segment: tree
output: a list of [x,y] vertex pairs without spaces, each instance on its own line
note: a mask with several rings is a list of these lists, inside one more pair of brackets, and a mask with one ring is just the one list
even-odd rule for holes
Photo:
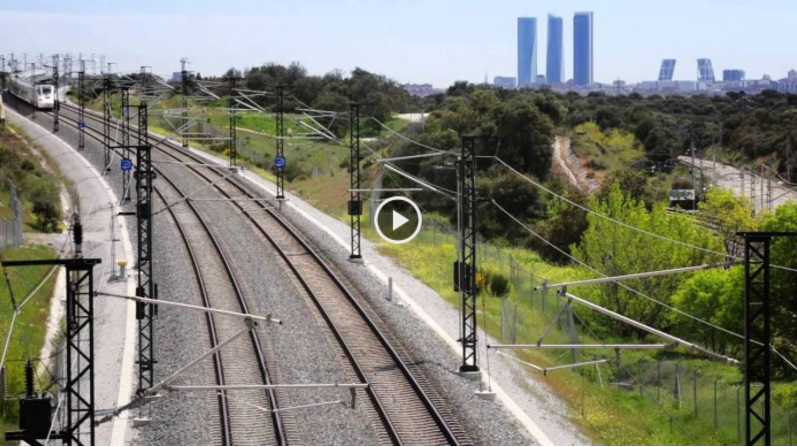
[[[656,234],[668,240],[654,237],[621,225],[593,214],[587,216],[589,227],[584,233],[580,244],[571,248],[573,255],[593,268],[609,276],[655,271],[721,261],[721,257],[679,245],[669,240],[675,240],[708,250],[721,251],[721,242],[710,230],[694,224],[689,217],[681,215],[668,215],[663,204],[658,204],[649,212],[642,202],[634,199],[620,190],[619,185],[614,184],[605,200],[593,198],[588,206],[598,213],[650,233]],[[667,309],[614,284],[604,284],[585,291],[587,297],[598,304],[653,327],[665,328],[670,320]],[[670,305],[671,298],[683,280],[683,276],[668,275],[651,278],[624,281],[625,284]],[[644,336],[645,332],[595,314],[594,318],[608,334],[635,335]],[[595,277],[595,273],[584,270],[585,276]]]
[[530,97],[523,96],[501,104],[496,110],[495,115],[496,135],[501,143],[497,153],[504,161],[524,172],[530,173],[543,180],[548,177],[553,155],[553,124],[548,116],[540,112]]
[[[797,300],[794,295],[797,288],[797,273],[773,267],[771,271],[770,307],[772,315],[772,331],[775,346],[788,358],[793,359],[797,357]],[[789,202],[780,206],[771,214],[766,216],[762,226],[762,230],[771,232],[786,231],[794,231],[797,226],[797,203]],[[793,269],[797,268],[797,238],[789,237],[777,237],[772,239],[771,252],[771,263]],[[776,362],[775,367],[780,375],[793,378],[797,375],[794,371],[789,369],[781,362]]]
[[[539,220],[535,228],[539,234],[554,246],[565,252],[563,253],[533,235],[529,236],[529,245],[545,259],[555,263],[564,265],[570,262],[570,258],[565,254],[570,254],[571,247],[579,243],[583,234],[589,226],[586,217],[587,213],[582,209],[559,200],[552,200],[548,202],[547,219]],[[588,201],[583,193],[576,191],[565,194],[567,198],[582,205]]]
[[[483,176],[479,178],[477,187],[479,196],[488,200],[494,200],[509,213],[524,222],[544,216],[545,204],[540,195],[539,190],[524,179],[513,173],[505,172],[494,177]],[[495,208],[491,202],[485,201],[479,205],[478,213],[479,217],[479,229],[486,237],[505,237],[515,242],[525,239],[528,233],[523,228],[509,220],[507,216]]]
[[[672,298],[674,307],[685,313],[727,330],[740,334],[744,331],[743,323],[744,319],[743,313],[744,285],[743,268],[738,266],[730,269],[715,268],[698,272],[684,282]],[[743,346],[741,339],[700,322],[683,314],[672,313],[675,334],[702,345],[719,353],[734,356],[738,355]]]
[[735,196],[732,191],[722,188],[711,188],[706,193],[706,200],[699,203],[699,215],[708,224],[716,228],[725,241],[726,249],[729,255],[741,256],[741,240],[735,233],[742,231],[755,231],[760,225],[760,220],[753,217],[753,211],[752,204],[749,200]]

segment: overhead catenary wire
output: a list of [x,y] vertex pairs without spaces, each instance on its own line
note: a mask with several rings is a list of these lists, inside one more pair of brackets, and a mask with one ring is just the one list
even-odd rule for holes
[[[712,254],[723,256],[728,256],[719,252],[660,235],[628,224],[596,212],[565,197],[528,178],[505,162],[499,156],[477,156],[477,158],[487,158],[496,160],[507,168],[531,183],[535,186],[560,199],[587,212],[608,220],[616,224],[641,233],[690,248]],[[622,283],[616,282],[614,283],[653,302],[708,326],[734,336],[743,338],[743,336],[694,316],[653,298]],[[564,255],[592,271],[604,277],[608,276],[592,268],[549,242],[533,231],[493,201],[495,205],[534,235]],[[451,153],[432,147],[411,139],[390,128],[376,118],[370,117],[375,123],[404,140],[439,153],[442,155]],[[407,178],[428,188],[430,184],[411,175],[386,162],[385,167]],[[341,140],[331,135],[328,129],[324,128],[326,135],[330,140],[339,144],[344,144]],[[449,194],[456,195],[456,193],[444,188],[428,189],[440,193],[444,190]],[[794,365],[771,346],[774,352],[792,366]],[[381,159],[377,153],[365,143],[364,147]],[[306,111],[317,111],[293,97],[307,107]],[[797,269],[779,266],[784,269],[797,271]],[[422,157],[433,156],[437,154],[427,154]],[[314,124],[321,124],[313,119]]]
[[[675,423],[684,434],[694,440],[694,435],[691,434],[682,423],[675,418],[658,400],[650,398],[649,400],[655,403],[663,413],[669,417],[671,421]],[[634,379],[640,388],[642,394],[646,395],[647,393],[642,385],[641,381],[622,361],[618,355],[614,361],[631,377]],[[595,339],[602,343],[604,343],[603,339],[595,334],[592,330],[578,315],[574,309],[573,314],[583,327],[585,327],[590,332]]]
[[411,139],[389,127],[374,117],[370,118],[380,126],[398,137],[408,142],[417,146],[437,152],[444,153],[451,153],[448,151],[430,146]]
[[[661,301],[656,299],[621,282],[617,281],[612,281],[617,285],[650,301],[697,322],[740,339],[744,339],[744,335],[732,331],[685,312]],[[495,200],[491,200],[492,204],[512,220],[534,236],[566,257],[587,269],[607,279],[608,276],[568,253],[549,241],[545,238],[534,231],[528,226],[501,206]],[[797,367],[787,358],[776,349],[774,345],[770,344],[770,349],[797,372]],[[759,345],[763,345],[763,342],[752,340],[752,342]]]
[[[623,227],[652,237],[706,253],[726,257],[732,257],[736,259],[744,259],[740,256],[734,256],[674,239],[640,228],[634,226],[597,212],[589,208],[571,200],[555,192],[541,184],[526,176],[497,156],[478,156],[475,158],[489,159],[493,159],[497,161],[509,170],[536,187],[557,198],[588,213]],[[771,267],[794,272],[797,272],[797,268],[775,265]]]

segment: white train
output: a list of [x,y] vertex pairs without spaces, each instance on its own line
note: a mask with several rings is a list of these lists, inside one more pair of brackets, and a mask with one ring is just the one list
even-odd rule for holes
[[39,109],[51,109],[54,107],[55,93],[54,85],[44,84],[32,85],[18,77],[14,77],[11,81],[9,91],[17,97]]

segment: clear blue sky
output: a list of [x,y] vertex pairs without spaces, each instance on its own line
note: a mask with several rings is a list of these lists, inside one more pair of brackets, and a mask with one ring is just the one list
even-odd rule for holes
[[179,71],[181,56],[190,58],[190,69],[205,74],[220,74],[231,66],[249,67],[272,61],[285,64],[299,60],[312,74],[323,74],[337,68],[348,71],[358,66],[403,82],[428,82],[442,88],[461,78],[479,83],[486,74],[516,76],[516,17],[525,16],[538,17],[538,72],[544,73],[548,12],[565,18],[565,77],[572,78],[572,15],[578,11],[594,11],[595,81],[606,82],[619,78],[632,82],[655,79],[662,58],[678,58],[675,79],[695,79],[697,57],[711,57],[718,78],[724,68],[744,68],[750,80],[769,73],[774,79],[785,77],[788,70],[797,67],[797,40],[794,36],[797,0],[668,0],[655,2],[635,0],[492,0],[359,0],[220,0],[212,2],[201,0],[0,0],[0,54],[103,53],[123,71],[137,71],[141,65],[150,65],[159,75]]

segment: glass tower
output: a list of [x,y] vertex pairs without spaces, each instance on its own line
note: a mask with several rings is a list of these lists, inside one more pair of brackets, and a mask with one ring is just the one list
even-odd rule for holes
[[663,59],[661,66],[658,81],[672,81],[676,64],[676,59]]
[[593,12],[579,12],[574,15],[574,81],[576,86],[587,86],[593,83]]
[[537,25],[536,18],[523,17],[519,17],[517,30],[518,34],[518,87],[524,87],[530,85],[536,81],[537,75],[537,61],[536,46]]
[[547,61],[546,68],[546,77],[548,83],[553,84],[564,82],[564,68],[563,45],[563,19],[549,14],[548,19]]

